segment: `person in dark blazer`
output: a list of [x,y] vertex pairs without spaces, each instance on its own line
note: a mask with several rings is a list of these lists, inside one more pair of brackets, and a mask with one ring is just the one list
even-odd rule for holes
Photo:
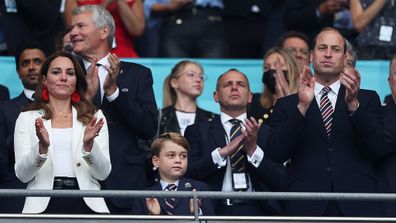
[[[96,5],[86,5],[78,7],[73,10],[70,37],[73,44],[73,51],[82,57],[82,62],[87,71],[86,77],[88,85],[87,98],[94,101],[95,105],[103,111],[108,122],[109,132],[111,162],[113,166],[112,171],[103,184],[103,189],[126,190],[134,190],[146,188],[146,179],[143,152],[138,145],[138,138],[145,140],[151,139],[157,131],[157,109],[152,86],[153,81],[150,69],[141,65],[134,63],[121,62],[115,54],[110,53],[111,46],[114,38],[114,20],[108,11]],[[111,213],[130,213],[132,199],[116,198],[111,198],[106,201]]]
[[[37,43],[31,42],[26,42],[19,45],[15,56],[16,70],[24,88],[23,92],[18,96],[8,101],[4,101],[0,102],[0,189],[25,189],[27,184],[24,184],[16,177],[14,167],[15,162],[14,149],[14,132],[16,119],[20,113],[23,106],[32,102],[33,100],[33,94],[37,84],[39,76],[39,71],[46,58],[44,51]],[[24,197],[1,197],[0,202],[0,213],[21,213],[24,202]]]
[[[342,35],[336,30],[332,28],[325,28],[315,38],[311,54],[314,73],[313,78],[307,66],[300,76],[300,85],[297,93],[283,98],[277,101],[270,121],[271,125],[269,156],[278,162],[284,162],[288,160],[288,192],[363,192],[374,193],[379,192],[378,183],[372,162],[386,151],[382,147],[382,120],[379,97],[377,93],[373,91],[360,89],[360,75],[356,69],[352,73],[344,70],[344,62],[346,58],[346,44]],[[383,209],[378,202],[352,201],[294,201],[284,201],[285,212],[289,215],[320,216],[382,216]]]
[[3,85],[0,85],[0,101],[9,100],[10,98],[10,96],[9,91],[7,87]]
[[[214,98],[220,105],[221,112],[220,117],[216,117],[212,120],[195,124],[188,127],[184,135],[190,143],[191,149],[189,156],[189,164],[186,176],[202,181],[208,184],[211,190],[216,191],[270,191],[281,190],[285,184],[286,180],[286,172],[282,165],[272,162],[266,154],[266,149],[269,133],[269,129],[267,125],[261,125],[253,118],[248,119],[246,112],[248,103],[251,101],[252,97],[247,77],[242,73],[235,69],[231,69],[223,74],[218,78],[216,90],[214,94]],[[281,213],[281,209],[279,203],[275,201],[266,201],[227,199],[217,200],[215,207],[215,213],[218,215],[276,215]],[[230,131],[234,127],[235,120],[243,123],[243,134],[236,137]],[[234,163],[231,157],[239,156],[243,167],[239,168],[234,168]],[[232,175],[236,177],[240,176],[242,180],[237,182],[232,179]],[[241,156],[237,148],[245,148],[240,150],[245,155]]]
[[[379,178],[381,189],[383,192],[390,193],[396,193],[396,179],[395,175],[396,167],[396,108],[395,100],[396,96],[396,54],[391,60],[389,66],[389,72],[388,81],[391,92],[391,94],[383,107],[384,125],[384,139],[385,147],[389,152],[376,161],[377,171]],[[389,202],[385,202],[385,212],[386,216],[395,217],[396,202],[393,201]]]
[[[160,135],[152,144],[152,161],[154,166],[159,170],[160,178],[161,179],[148,189],[150,190],[179,191],[209,191],[209,187],[205,183],[184,177],[184,175],[187,169],[189,145],[186,139],[180,133],[169,132]],[[135,201],[132,207],[132,214],[173,215],[192,215],[194,211],[193,199],[186,197],[175,198],[170,202],[168,198],[145,198]],[[201,215],[214,215],[214,210],[213,205],[210,199],[206,198],[204,199],[199,199],[198,206],[198,213]],[[167,206],[170,203],[172,207]]]

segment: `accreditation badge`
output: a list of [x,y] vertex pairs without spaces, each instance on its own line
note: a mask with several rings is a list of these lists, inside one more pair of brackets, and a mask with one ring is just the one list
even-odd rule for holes
[[246,173],[242,172],[232,172],[232,179],[233,189],[236,191],[245,191],[248,189],[249,185],[249,181],[248,176]]

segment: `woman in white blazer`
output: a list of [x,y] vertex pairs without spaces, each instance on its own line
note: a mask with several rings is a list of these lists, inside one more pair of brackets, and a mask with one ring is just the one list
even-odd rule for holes
[[[108,130],[105,118],[101,111],[96,109],[85,97],[87,85],[83,71],[78,62],[71,54],[64,52],[57,52],[49,57],[43,65],[40,72],[41,76],[35,93],[35,102],[25,108],[16,121],[14,141],[15,145],[15,169],[17,177],[23,182],[28,183],[27,190],[75,189],[86,190],[100,190],[100,185],[98,181],[105,180],[111,171],[109,152]],[[72,214],[95,213],[109,213],[108,209],[102,197],[97,198],[27,197],[22,213],[68,213]]]

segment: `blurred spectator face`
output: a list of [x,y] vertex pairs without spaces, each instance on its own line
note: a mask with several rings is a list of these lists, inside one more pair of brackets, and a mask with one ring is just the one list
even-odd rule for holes
[[343,70],[346,56],[344,46],[345,48],[345,43],[343,37],[337,32],[333,30],[327,30],[320,33],[316,38],[316,43],[312,52],[312,58],[313,68],[315,72],[315,75],[319,77],[322,81],[338,79],[339,75]]
[[264,67],[264,71],[272,70],[276,70],[277,68],[277,64],[279,64],[281,69],[284,71],[287,71],[287,68],[286,63],[284,59],[281,55],[277,53],[274,53],[270,55],[265,59]]
[[389,72],[389,76],[388,80],[389,84],[392,94],[392,96],[396,96],[396,59],[395,56],[392,60],[392,61]]
[[304,66],[304,65],[308,66],[309,64],[309,47],[306,42],[302,39],[297,37],[290,37],[285,40],[283,45],[282,47],[295,55],[299,68],[300,72]]
[[355,66],[355,60],[352,55],[348,52],[346,53],[346,57],[344,65],[344,71],[351,74],[354,72]]
[[218,82],[216,91],[214,94],[215,101],[221,105],[221,111],[225,112],[226,111],[239,110],[246,109],[248,104],[252,101],[252,96],[249,85],[247,80],[243,74],[237,71],[231,70],[223,75]]
[[177,93],[188,96],[192,98],[195,98],[201,95],[204,85],[204,81],[205,77],[200,67],[195,64],[191,63],[190,63],[186,65],[185,65],[184,69],[177,75],[177,77],[172,79],[171,81],[171,85]]
[[20,57],[19,66],[18,70],[17,70],[19,78],[20,78],[24,87],[25,88],[31,90],[35,90],[39,77],[39,72],[43,63],[46,60],[45,55],[41,50],[37,49],[27,49],[22,52],[22,53]]
[[73,50],[76,54],[80,54],[86,56],[91,54],[94,55],[103,42],[107,44],[108,31],[107,27],[98,28],[94,22],[92,17],[92,13],[88,12],[84,12],[73,16],[71,25],[72,29],[70,33],[70,38],[73,45]]

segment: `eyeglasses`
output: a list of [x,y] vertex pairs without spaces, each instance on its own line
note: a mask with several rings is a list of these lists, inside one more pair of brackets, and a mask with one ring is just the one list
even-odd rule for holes
[[290,48],[286,48],[286,50],[294,54],[295,56],[297,53],[298,51],[302,56],[307,57],[309,56],[309,50],[304,48],[302,48],[288,47]]
[[181,75],[185,75],[190,78],[193,79],[197,77],[201,80],[203,81],[207,80],[207,76],[206,75],[202,73],[198,73],[194,71],[190,70],[186,70],[186,71],[181,72]]

